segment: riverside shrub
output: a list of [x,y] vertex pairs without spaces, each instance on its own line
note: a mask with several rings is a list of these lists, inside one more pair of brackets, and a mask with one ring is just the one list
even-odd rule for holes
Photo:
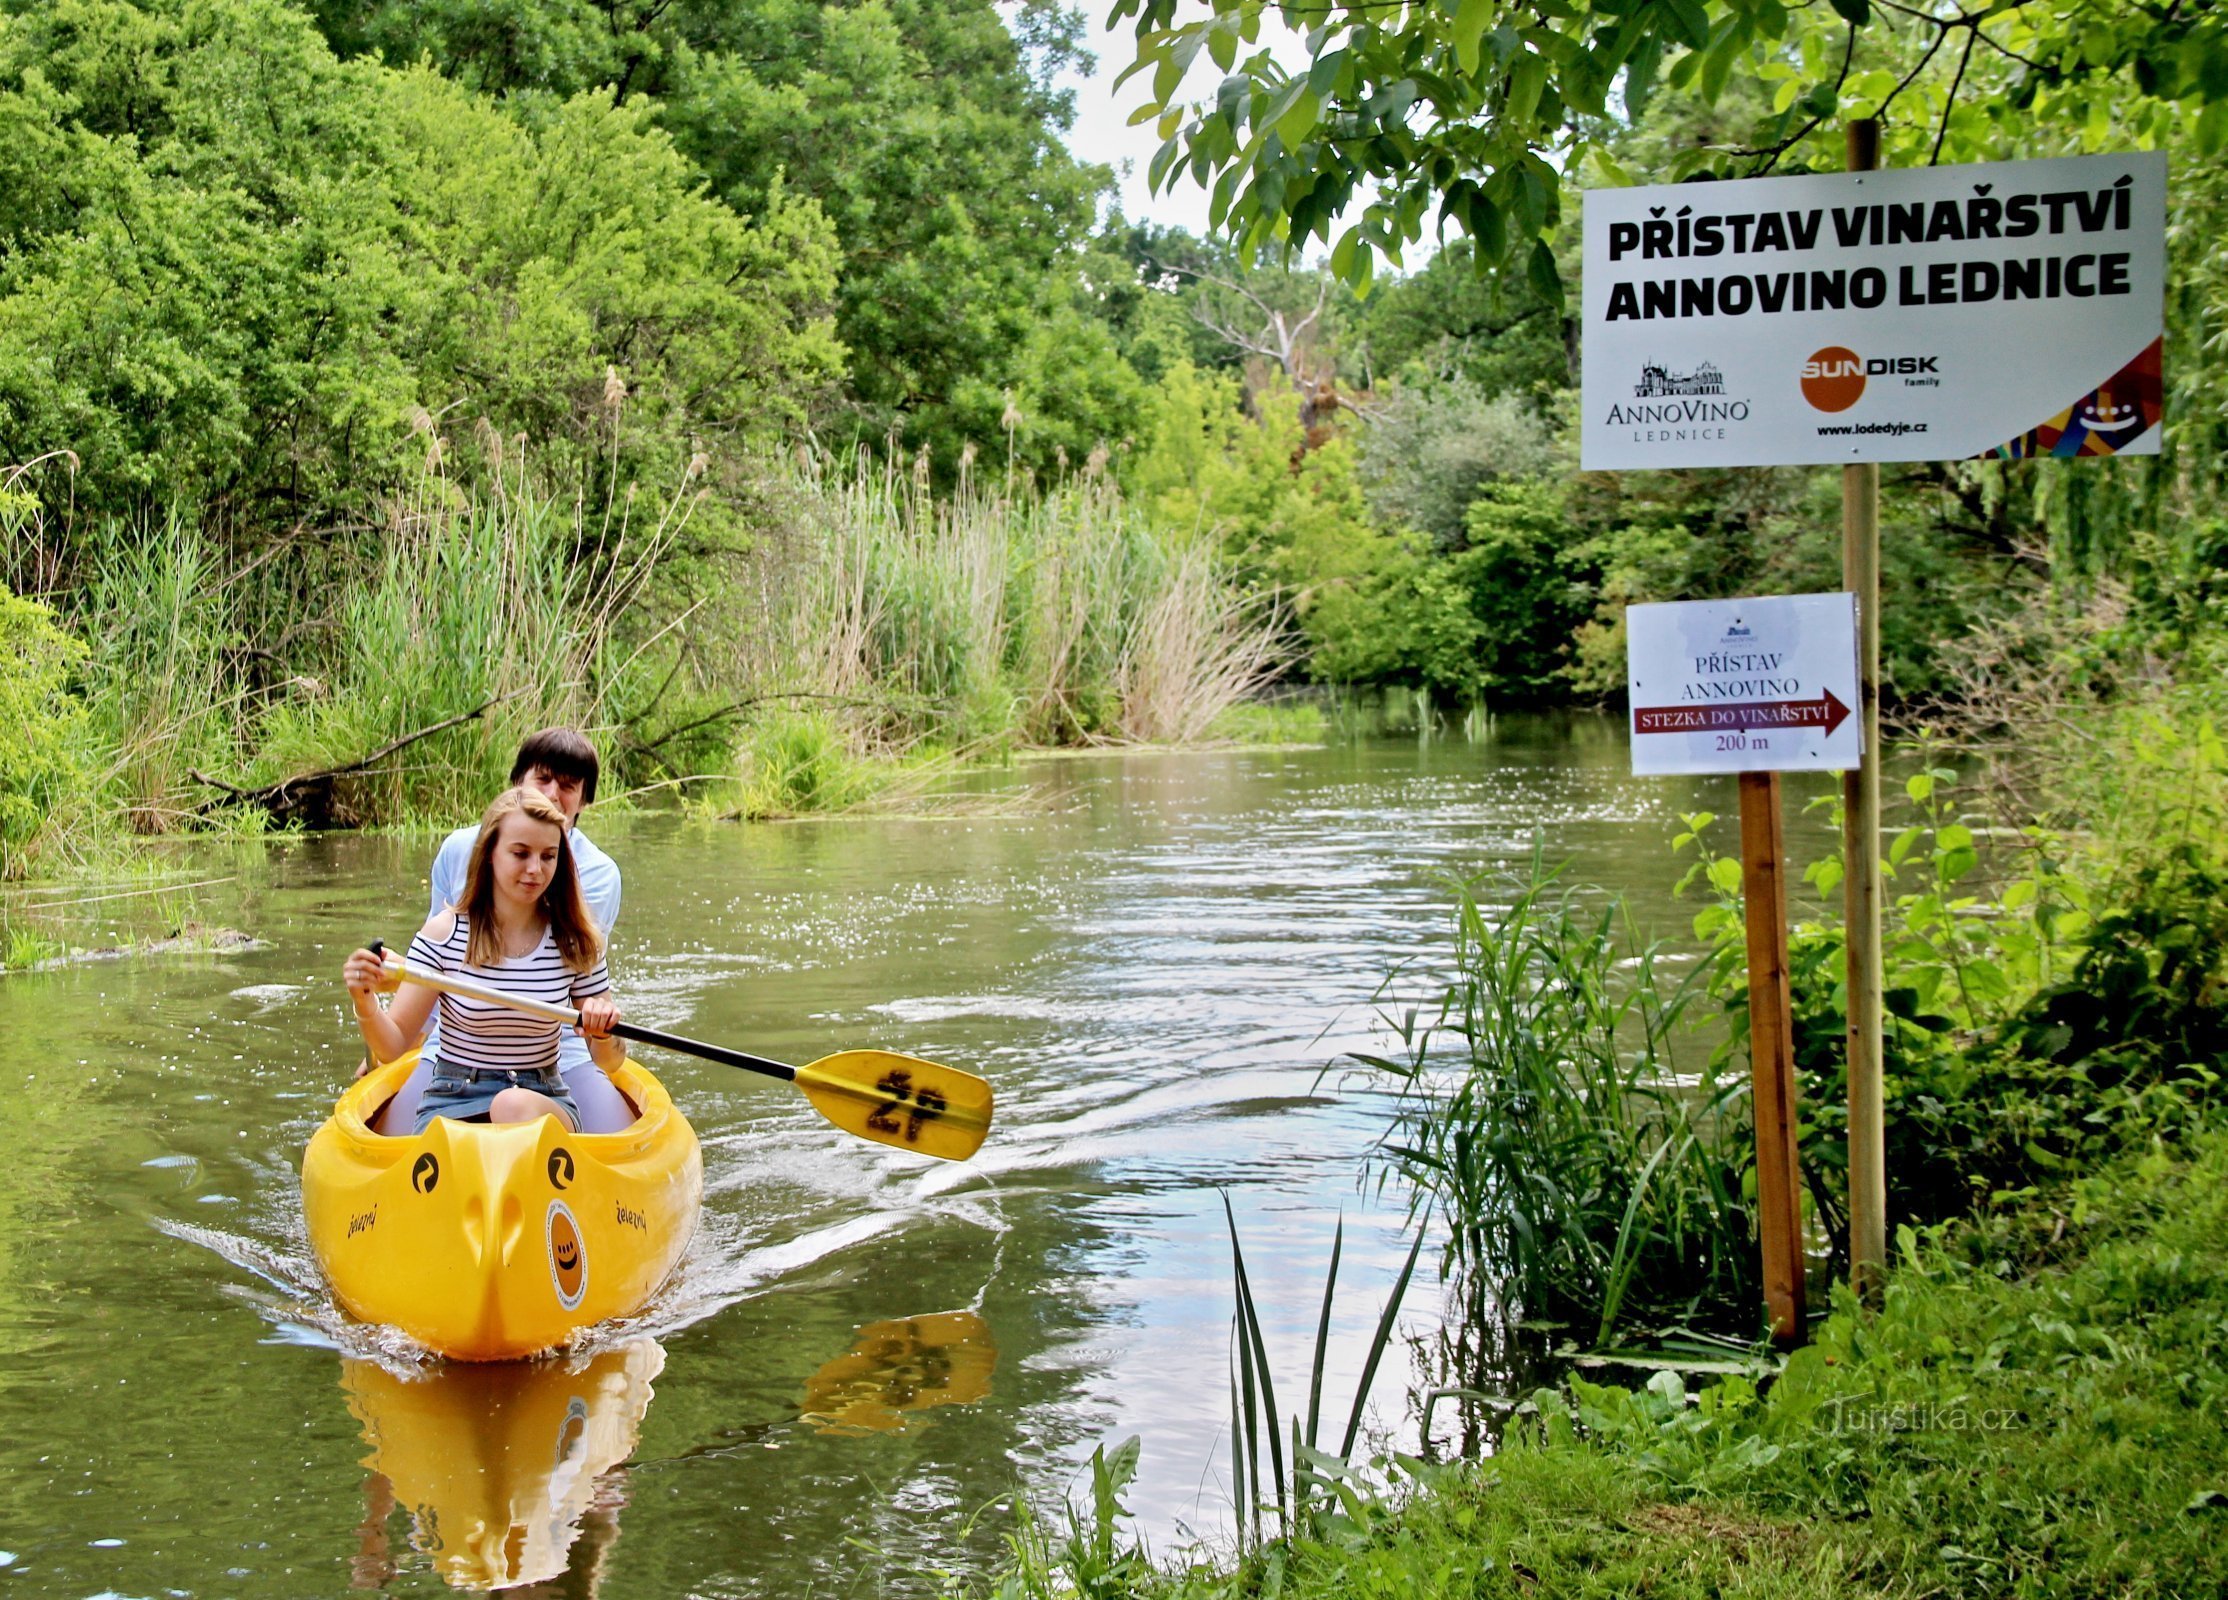
[[84,646],[59,626],[45,606],[0,590],[0,882],[24,876],[40,849],[59,808],[84,791],[87,782],[76,756],[86,711],[71,684],[85,657]]

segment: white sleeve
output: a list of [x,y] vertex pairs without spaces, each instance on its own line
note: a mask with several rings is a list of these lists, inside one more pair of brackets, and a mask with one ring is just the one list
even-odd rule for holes
[[621,876],[616,861],[599,849],[594,857],[581,860],[581,853],[576,853],[577,868],[583,898],[599,929],[608,940],[619,916],[621,905]]
[[454,832],[445,839],[434,860],[430,875],[431,899],[428,917],[438,915],[457,903],[463,892],[472,843],[476,836],[476,830],[465,829]]

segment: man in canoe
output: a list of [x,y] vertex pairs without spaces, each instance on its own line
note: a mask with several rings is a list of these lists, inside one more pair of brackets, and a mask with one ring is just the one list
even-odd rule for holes
[[[462,892],[448,908],[435,912],[409,946],[412,967],[467,979],[530,1001],[575,1010],[592,1059],[602,1072],[618,1070],[625,1047],[610,1031],[620,1015],[611,995],[601,936],[585,904],[567,842],[567,820],[559,807],[535,790],[519,786],[496,798],[476,831]],[[430,1082],[415,1111],[411,1130],[420,1133],[435,1116],[470,1122],[515,1123],[554,1114],[571,1130],[580,1128],[579,1109],[558,1068],[561,1023],[499,1002],[443,992],[405,981],[390,1007],[380,1008],[375,995],[389,985],[381,956],[362,948],[349,956],[343,974],[366,1045],[378,1059],[393,1060],[421,1040],[438,1010],[441,1028],[438,1049],[426,1048]]]
[[[519,746],[510,775],[511,786],[534,790],[553,803],[565,817],[566,837],[583,898],[608,947],[621,904],[621,875],[617,864],[577,827],[578,814],[595,799],[601,763],[594,745],[575,729],[554,726],[529,735]],[[560,1040],[559,1069],[578,1107],[583,1130],[593,1132],[619,1131],[634,1122],[634,1110],[591,1060],[586,1043],[567,1029]],[[431,868],[429,915],[436,915],[459,903],[479,826],[457,828],[442,843]],[[416,1109],[431,1074],[424,1062],[438,1057],[438,1016],[429,1021],[421,1064],[381,1114],[377,1131],[401,1136],[412,1132]]]

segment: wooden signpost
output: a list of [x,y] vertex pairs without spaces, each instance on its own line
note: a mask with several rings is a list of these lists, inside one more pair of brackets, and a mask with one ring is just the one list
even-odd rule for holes
[[1803,1335],[1806,1305],[1790,991],[1780,771],[1854,769],[1863,759],[1862,722],[1851,714],[1859,698],[1857,614],[1853,596],[1837,594],[1635,606],[1626,612],[1634,770],[1639,773],[1737,773],[1746,936],[1759,1231],[1768,1317],[1776,1340],[1793,1344]]

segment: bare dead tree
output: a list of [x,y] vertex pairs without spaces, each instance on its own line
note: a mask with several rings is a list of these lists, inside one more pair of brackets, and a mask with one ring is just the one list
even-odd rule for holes
[[1329,277],[1317,276],[1315,302],[1304,313],[1283,309],[1240,281],[1185,266],[1165,269],[1192,278],[1219,294],[1202,296],[1194,303],[1195,320],[1231,347],[1274,364],[1300,398],[1299,422],[1309,434],[1342,409],[1369,420],[1371,411],[1339,391],[1334,364],[1323,354],[1319,328],[1332,285]]

